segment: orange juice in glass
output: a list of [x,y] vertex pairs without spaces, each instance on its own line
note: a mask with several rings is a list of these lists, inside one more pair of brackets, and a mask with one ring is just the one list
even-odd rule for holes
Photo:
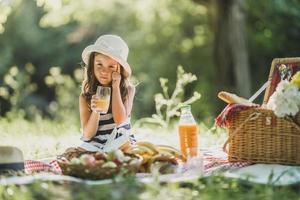
[[111,88],[109,87],[99,86],[97,87],[96,96],[97,96],[96,105],[97,112],[101,113],[102,114],[106,114],[108,112],[110,101],[111,92]]

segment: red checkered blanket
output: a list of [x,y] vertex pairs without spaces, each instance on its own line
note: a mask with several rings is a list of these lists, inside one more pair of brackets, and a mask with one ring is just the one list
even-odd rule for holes
[[62,172],[60,167],[56,159],[54,159],[49,162],[42,161],[36,160],[25,160],[24,165],[25,169],[25,173],[31,174],[31,173],[35,172],[39,172],[43,171],[52,172],[59,174],[63,173]]
[[[238,168],[244,167],[253,164],[249,162],[229,162],[227,158],[227,154],[223,152],[222,148],[218,148],[216,149],[202,150],[203,156],[204,175],[208,175],[215,172],[222,171],[229,169]],[[36,160],[26,160],[25,163],[25,172],[30,174],[31,173],[35,172],[48,171],[53,172],[57,174],[61,174],[62,172],[58,164],[57,160],[54,159],[49,162],[40,161]]]
[[228,104],[218,116],[218,117],[215,118],[215,124],[219,126],[219,127],[226,128],[228,124],[227,118],[232,114],[240,110],[244,110],[255,107],[259,107],[259,105],[255,105],[249,106],[241,104]]
[[240,168],[254,164],[250,162],[229,162],[227,158],[226,159],[222,158],[217,158],[213,156],[206,156],[208,157],[204,157],[204,174],[207,175],[211,174],[215,172],[224,171],[230,169]]

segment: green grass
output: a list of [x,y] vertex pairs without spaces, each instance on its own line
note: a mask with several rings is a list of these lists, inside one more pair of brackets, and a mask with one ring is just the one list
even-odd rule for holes
[[[22,200],[36,199],[40,200],[47,199],[108,199],[112,200],[117,199],[160,199],[164,200],[171,199],[209,199],[276,199],[280,200],[285,199],[300,199],[300,186],[298,185],[279,187],[268,185],[253,184],[245,181],[226,178],[219,174],[190,182],[174,183],[162,183],[154,182],[150,184],[143,184],[134,178],[130,177],[124,179],[119,182],[115,182],[111,184],[98,186],[75,183],[38,181],[32,184],[26,185],[16,185],[0,186],[0,199],[3,200],[9,199]],[[79,126],[74,125],[74,120],[59,122],[39,119],[32,123],[22,119],[16,119],[10,122],[4,118],[0,120],[0,130],[1,136],[0,145],[11,145],[19,147],[24,153],[25,159],[36,159],[54,156],[63,152],[67,147],[79,145],[80,131]],[[137,139],[149,140],[155,143],[160,143],[178,146],[178,137],[175,125],[174,128],[169,130],[162,129],[136,128],[132,131],[136,134]],[[199,138],[200,146],[204,148],[222,145],[226,139],[226,135],[223,131],[213,134],[203,125],[201,125]]]
[[225,178],[220,175],[202,178],[192,182],[163,184],[155,182],[145,185],[132,178],[128,178],[120,182],[116,182],[106,185],[89,185],[73,183],[36,182],[29,185],[13,186],[0,186],[0,199],[6,200],[7,199],[21,200],[38,199],[73,199],[78,200],[82,199],[86,200],[90,199],[131,200],[137,199],[150,200],[154,199],[163,200],[179,200],[183,199],[188,200],[196,199],[211,200],[220,199],[224,200],[229,199],[254,200],[252,199],[279,200],[283,200],[300,199],[299,186],[279,187],[268,185],[251,184],[243,181]]
[[61,153],[67,148],[71,146],[76,146],[79,144],[80,132],[79,126],[67,122],[61,123],[55,121],[39,119],[33,122],[18,118],[12,121],[2,118],[0,121],[0,130],[1,136],[0,145],[11,145],[20,148],[23,152],[25,159],[39,159],[43,158],[52,157]]
[[[2,139],[0,141],[0,145],[11,145],[20,148],[23,152],[25,159],[41,159],[49,157],[54,157],[63,152],[66,148],[79,145],[81,141],[80,140],[81,135],[80,130],[79,123],[74,123],[75,119],[67,119],[60,122],[55,121],[38,119],[33,122],[28,121],[21,118],[17,118],[12,121],[2,118],[0,121],[0,131]],[[176,124],[173,128],[167,129],[156,127],[147,128],[147,127],[140,128],[135,126],[132,131],[134,133],[137,140],[146,140],[156,144],[167,144],[179,148],[179,138],[177,133]],[[218,132],[213,134],[204,124],[200,124],[199,144],[200,148],[206,148],[214,146],[221,146],[226,139],[227,135],[218,129]]]

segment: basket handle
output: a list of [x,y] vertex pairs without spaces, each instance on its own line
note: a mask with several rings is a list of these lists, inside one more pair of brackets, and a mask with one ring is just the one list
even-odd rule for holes
[[231,135],[230,134],[227,140],[226,140],[223,146],[223,151],[227,153],[228,153],[227,148],[229,142],[234,136],[242,127],[243,126],[249,121],[255,120],[263,113],[255,112],[251,114],[243,121],[244,122],[240,124],[234,131]]

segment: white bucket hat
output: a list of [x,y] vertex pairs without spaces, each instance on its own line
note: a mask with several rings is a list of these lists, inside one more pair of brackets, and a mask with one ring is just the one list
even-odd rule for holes
[[24,163],[23,154],[21,150],[15,147],[9,146],[0,146],[0,171],[5,170],[23,170],[24,168]]
[[131,75],[131,68],[129,64],[127,63],[127,59],[129,51],[129,49],[125,41],[120,37],[116,35],[101,35],[96,41],[93,45],[90,45],[85,48],[82,53],[82,59],[86,65],[88,65],[90,54],[93,52],[97,52],[105,55],[110,57],[118,62],[124,69],[126,73],[126,77]]

